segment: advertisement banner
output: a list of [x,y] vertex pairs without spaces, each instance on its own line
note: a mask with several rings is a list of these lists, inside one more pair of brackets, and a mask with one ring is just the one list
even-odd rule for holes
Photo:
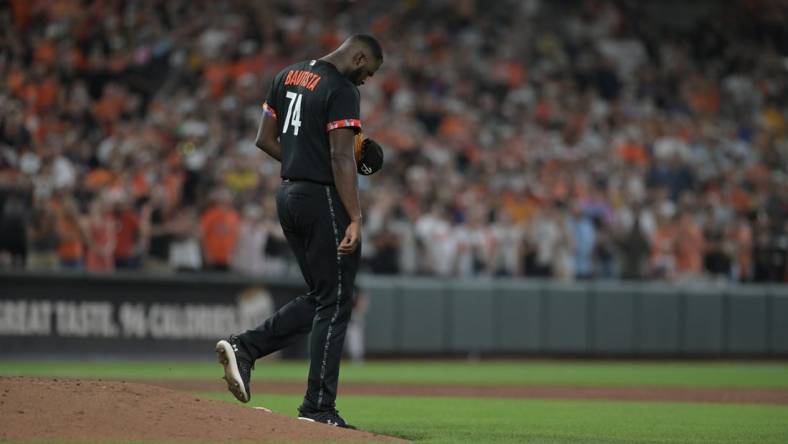
[[[38,277],[4,275],[0,281],[0,356],[51,356],[80,354],[114,356],[191,357],[212,352],[213,345],[218,339],[255,327],[304,289],[296,282],[277,282],[270,284],[240,279],[209,279],[197,277],[172,277],[108,276],[104,277],[56,276]],[[284,354],[299,355],[302,344]]]

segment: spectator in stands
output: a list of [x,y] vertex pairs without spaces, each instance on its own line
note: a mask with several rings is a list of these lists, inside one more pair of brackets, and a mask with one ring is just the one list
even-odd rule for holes
[[576,243],[569,221],[569,212],[562,202],[558,207],[560,211],[556,216],[557,226],[555,244],[555,249],[553,259],[552,270],[554,278],[567,281],[574,280],[577,272],[575,259]]
[[696,223],[692,215],[682,209],[682,213],[677,217],[674,244],[674,248],[676,271],[683,279],[700,277],[703,270],[703,255],[706,249],[704,235],[698,223]]
[[53,208],[49,206],[42,206],[35,209],[32,218],[31,224],[28,228],[28,241],[29,249],[27,265],[28,270],[43,271],[49,271],[58,269],[58,260],[57,249],[59,244],[55,212]]
[[786,227],[785,224],[774,228],[782,231],[773,231],[773,226],[768,217],[762,215],[756,222],[754,241],[754,263],[753,280],[757,282],[784,281],[783,275],[788,261],[788,235],[783,231]]
[[373,252],[366,260],[371,272],[384,275],[398,274],[400,271],[399,267],[400,249],[400,237],[391,228],[389,220],[385,219],[382,226],[375,234],[371,235],[371,248]]
[[73,198],[66,198],[61,203],[59,209],[56,214],[56,226],[58,242],[57,252],[59,260],[59,264],[60,268],[68,270],[82,270],[84,266],[85,246],[85,242],[88,237],[81,220],[81,214],[76,202]]
[[441,204],[436,203],[431,206],[429,211],[424,214],[416,221],[415,230],[421,245],[426,254],[424,271],[440,276],[448,276],[456,273],[457,248],[456,239],[453,235],[452,224],[449,217],[449,210]]
[[213,192],[211,205],[202,213],[200,225],[203,254],[206,267],[210,270],[217,271],[228,271],[233,252],[239,237],[240,223],[240,218],[238,213],[232,205],[232,197],[228,189],[218,189]]
[[494,232],[488,219],[488,211],[485,205],[476,203],[466,213],[468,219],[467,223],[454,227],[453,233],[457,250],[456,254],[457,274],[462,276],[491,275],[494,271],[496,251],[497,246]]
[[[399,244],[397,269],[402,273],[452,276],[468,271],[469,244],[474,200],[483,202],[492,214],[505,207],[524,236],[519,275],[587,275],[640,278],[644,251],[654,262],[654,278],[667,279],[684,269],[683,277],[696,280],[721,273],[728,259],[731,279],[781,282],[788,279],[785,225],[788,218],[788,135],[785,70],[781,62],[788,54],[785,10],[762,1],[737,0],[684,7],[659,2],[531,1],[469,2],[459,9],[446,2],[362,2],[341,10],[342,19],[330,25],[316,16],[336,16],[335,3],[168,0],[166,8],[143,2],[78,3],[29,0],[0,10],[0,183],[13,177],[31,197],[24,200],[29,226],[45,227],[43,209],[54,195],[72,197],[85,207],[91,196],[124,190],[139,221],[135,230],[127,217],[120,250],[134,244],[127,265],[153,265],[167,254],[181,268],[203,267],[193,253],[211,255],[191,238],[213,187],[226,186],[240,207],[274,193],[279,166],[257,151],[251,142],[271,76],[285,65],[317,55],[354,31],[352,23],[367,23],[384,45],[398,48],[367,86],[364,128],[386,147],[386,168],[362,183],[362,200],[377,203],[383,193],[392,200],[375,224],[370,205],[367,260],[377,255],[373,242],[380,230],[383,251]],[[553,201],[579,202],[592,230],[583,221],[580,232],[546,227],[544,206]],[[285,271],[288,259],[278,237],[266,241],[266,263]],[[504,255],[511,274],[514,252],[496,241],[492,270],[499,272]],[[691,221],[654,221],[658,214],[688,214]],[[593,253],[575,257],[593,235]],[[167,204],[152,203],[161,187]],[[680,236],[689,236],[693,242],[683,251]],[[13,191],[0,185],[0,202]],[[168,230],[179,232],[167,248]],[[618,248],[604,248],[612,238]]]
[[656,277],[671,280],[676,277],[677,271],[676,257],[677,229],[675,220],[675,216],[672,211],[662,209],[658,214],[656,225],[656,229],[651,240],[651,274]]
[[259,205],[249,204],[244,209],[240,225],[237,244],[233,252],[231,264],[233,271],[254,276],[261,276],[265,271],[265,249],[268,238],[268,232],[263,215],[262,209]]
[[704,214],[703,237],[705,241],[705,249],[703,257],[703,267],[706,273],[711,277],[719,279],[727,279],[732,275],[733,269],[733,243],[732,232],[726,223],[715,220],[712,214]]
[[197,271],[203,268],[203,256],[201,248],[200,235],[200,227],[198,221],[197,211],[192,206],[185,206],[177,209],[167,226],[168,231],[172,234],[172,239],[169,245],[168,262],[169,267],[174,270],[180,272],[190,272]]
[[[634,212],[634,219],[629,227],[617,238],[618,249],[620,252],[621,261],[620,265],[621,269],[621,277],[624,279],[637,280],[646,278],[649,274],[649,260],[652,255],[648,236],[641,226],[641,221],[644,213],[640,211],[636,208]],[[655,262],[663,265],[664,263],[662,258],[656,258]]]
[[30,210],[28,206],[29,194],[19,179],[7,184],[0,183],[0,221],[0,265],[3,261],[3,253],[8,255],[7,261],[13,269],[24,269],[27,259],[28,251],[26,227],[30,217]]
[[89,272],[106,272],[113,271],[115,267],[115,252],[117,231],[115,219],[106,204],[102,196],[98,196],[90,202],[89,211],[85,221],[87,236],[87,247],[85,269]]
[[170,269],[168,264],[170,247],[173,237],[171,222],[175,210],[169,202],[173,201],[167,195],[168,191],[163,187],[157,187],[152,192],[151,198],[150,202],[144,205],[142,213],[142,225],[146,227],[143,231],[147,232],[148,245],[146,249],[147,253],[144,262],[145,269],[155,271],[166,271]]
[[731,228],[726,237],[731,244],[731,251],[730,253],[733,264],[732,276],[737,280],[747,282],[752,279],[753,267],[752,259],[753,241],[753,235],[751,226],[744,216],[738,216],[735,221],[731,224]]
[[495,213],[495,220],[492,226],[492,230],[495,244],[495,250],[492,262],[492,268],[497,276],[516,276],[521,274],[523,269],[524,247],[525,230],[523,226],[516,223],[509,209],[505,207],[499,207]]
[[568,221],[569,229],[574,240],[573,245],[574,249],[573,254],[575,276],[579,279],[590,279],[593,275],[593,256],[595,247],[597,242],[596,235],[596,230],[591,220],[583,211],[579,204],[575,203],[572,207],[570,216]]
[[559,261],[558,256],[563,235],[562,230],[563,223],[560,218],[556,203],[548,203],[538,210],[531,220],[531,224],[527,230],[531,241],[535,249],[535,268],[532,274],[535,277],[551,277],[557,274],[556,266]]
[[398,255],[397,258],[397,269],[401,274],[413,275],[424,269],[422,263],[424,258],[419,249],[417,237],[415,229],[415,223],[419,216],[419,206],[414,204],[403,207],[394,207],[392,210],[391,222],[386,226],[396,238]]
[[141,229],[139,212],[133,205],[129,196],[124,193],[118,193],[115,197],[113,208],[114,225],[116,228],[116,235],[114,253],[115,268],[119,270],[135,270],[141,268],[141,261],[142,247],[145,242]]

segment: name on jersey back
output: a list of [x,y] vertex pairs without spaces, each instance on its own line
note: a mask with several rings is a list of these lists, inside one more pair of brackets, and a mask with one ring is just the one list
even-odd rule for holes
[[312,92],[321,80],[321,76],[311,72],[300,70],[292,70],[287,73],[284,84],[286,86],[301,86]]

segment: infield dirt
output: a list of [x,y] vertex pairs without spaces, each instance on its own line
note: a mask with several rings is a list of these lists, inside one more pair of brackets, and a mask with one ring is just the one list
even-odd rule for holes
[[398,438],[310,423],[225,402],[200,398],[190,394],[158,386],[118,381],[0,377],[0,441],[83,441],[135,440],[222,442],[232,441],[279,442],[359,442],[404,442]]

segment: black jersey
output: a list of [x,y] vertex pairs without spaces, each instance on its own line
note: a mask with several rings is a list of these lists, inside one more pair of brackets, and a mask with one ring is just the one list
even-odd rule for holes
[[360,97],[357,87],[340,73],[333,64],[319,60],[311,60],[294,64],[280,71],[273,80],[271,89],[263,106],[266,112],[277,119],[280,143],[282,148],[281,175],[283,179],[304,180],[324,184],[334,185],[333,170],[331,164],[328,133],[333,129],[345,127],[361,129],[360,114]]

